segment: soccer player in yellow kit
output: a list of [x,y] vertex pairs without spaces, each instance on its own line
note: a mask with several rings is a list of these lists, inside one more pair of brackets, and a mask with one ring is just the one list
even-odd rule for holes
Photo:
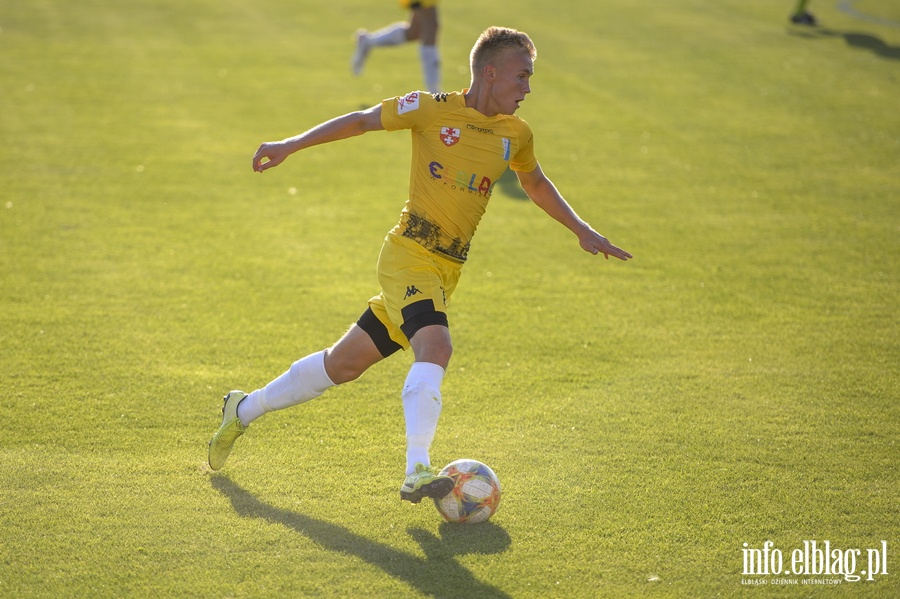
[[371,299],[363,315],[333,346],[300,359],[278,378],[250,394],[235,390],[225,396],[222,424],[209,443],[209,464],[214,471],[222,468],[234,443],[250,423],[267,412],[286,408],[313,399],[333,386],[355,380],[370,367],[400,349],[412,348],[415,357],[401,393],[406,427],[406,477],[399,491],[402,499],[417,503],[424,497],[440,498],[452,489],[453,479],[435,474],[431,467],[429,453],[441,410],[440,388],[452,351],[446,308],[468,254],[472,237],[488,203],[494,185],[508,166],[513,170],[532,201],[575,234],[583,250],[626,261],[632,255],[614,245],[579,218],[541,169],[534,153],[532,131],[526,122],[513,115],[530,90],[536,49],[525,33],[506,28],[492,27],[482,33],[469,55],[473,82],[467,90],[443,94],[412,93],[387,100],[371,108],[334,118],[292,138],[262,144],[253,158],[254,171],[263,172],[278,165],[298,150],[378,130],[410,129],[413,143],[409,196],[398,223],[385,238],[377,265],[381,293]]

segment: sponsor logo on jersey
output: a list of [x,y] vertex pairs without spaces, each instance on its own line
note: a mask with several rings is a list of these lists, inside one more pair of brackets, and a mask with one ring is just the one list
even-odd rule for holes
[[420,96],[418,92],[412,92],[406,96],[398,99],[398,114],[404,114],[418,109]]
[[440,131],[440,139],[446,146],[450,147],[459,142],[461,133],[460,129],[451,127],[442,127]]
[[432,161],[429,165],[429,171],[433,179],[453,188],[460,191],[472,192],[489,197],[491,194],[494,184],[488,177],[475,174],[467,173],[463,171],[457,171],[455,177],[452,172],[447,169],[437,161]]
[[479,127],[471,124],[466,125],[467,130],[472,130],[481,133],[489,134],[493,135],[495,132],[491,129]]

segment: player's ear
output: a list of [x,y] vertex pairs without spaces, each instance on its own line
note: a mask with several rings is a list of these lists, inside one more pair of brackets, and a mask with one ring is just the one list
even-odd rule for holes
[[484,66],[483,73],[483,77],[485,81],[493,81],[496,76],[496,69],[492,64],[488,64]]

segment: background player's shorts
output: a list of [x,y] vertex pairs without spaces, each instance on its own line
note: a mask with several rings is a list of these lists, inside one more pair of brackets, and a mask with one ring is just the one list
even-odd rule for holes
[[[390,233],[385,240],[379,257],[377,270],[382,292],[369,301],[369,309],[386,330],[391,342],[404,349],[410,347],[409,340],[421,327],[437,324],[447,326],[447,303],[459,280],[462,265],[451,261],[427,250],[416,242]],[[384,335],[372,331],[371,321],[368,326],[363,326],[384,354],[390,343],[375,337]]]
[[438,4],[438,0],[399,0],[399,3],[402,9],[421,8],[429,8],[434,7]]

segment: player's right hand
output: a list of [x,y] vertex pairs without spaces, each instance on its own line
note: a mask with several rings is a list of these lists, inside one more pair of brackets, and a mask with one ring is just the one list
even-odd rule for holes
[[277,166],[285,160],[289,153],[281,142],[267,142],[260,145],[253,157],[253,171],[261,173],[270,168]]

